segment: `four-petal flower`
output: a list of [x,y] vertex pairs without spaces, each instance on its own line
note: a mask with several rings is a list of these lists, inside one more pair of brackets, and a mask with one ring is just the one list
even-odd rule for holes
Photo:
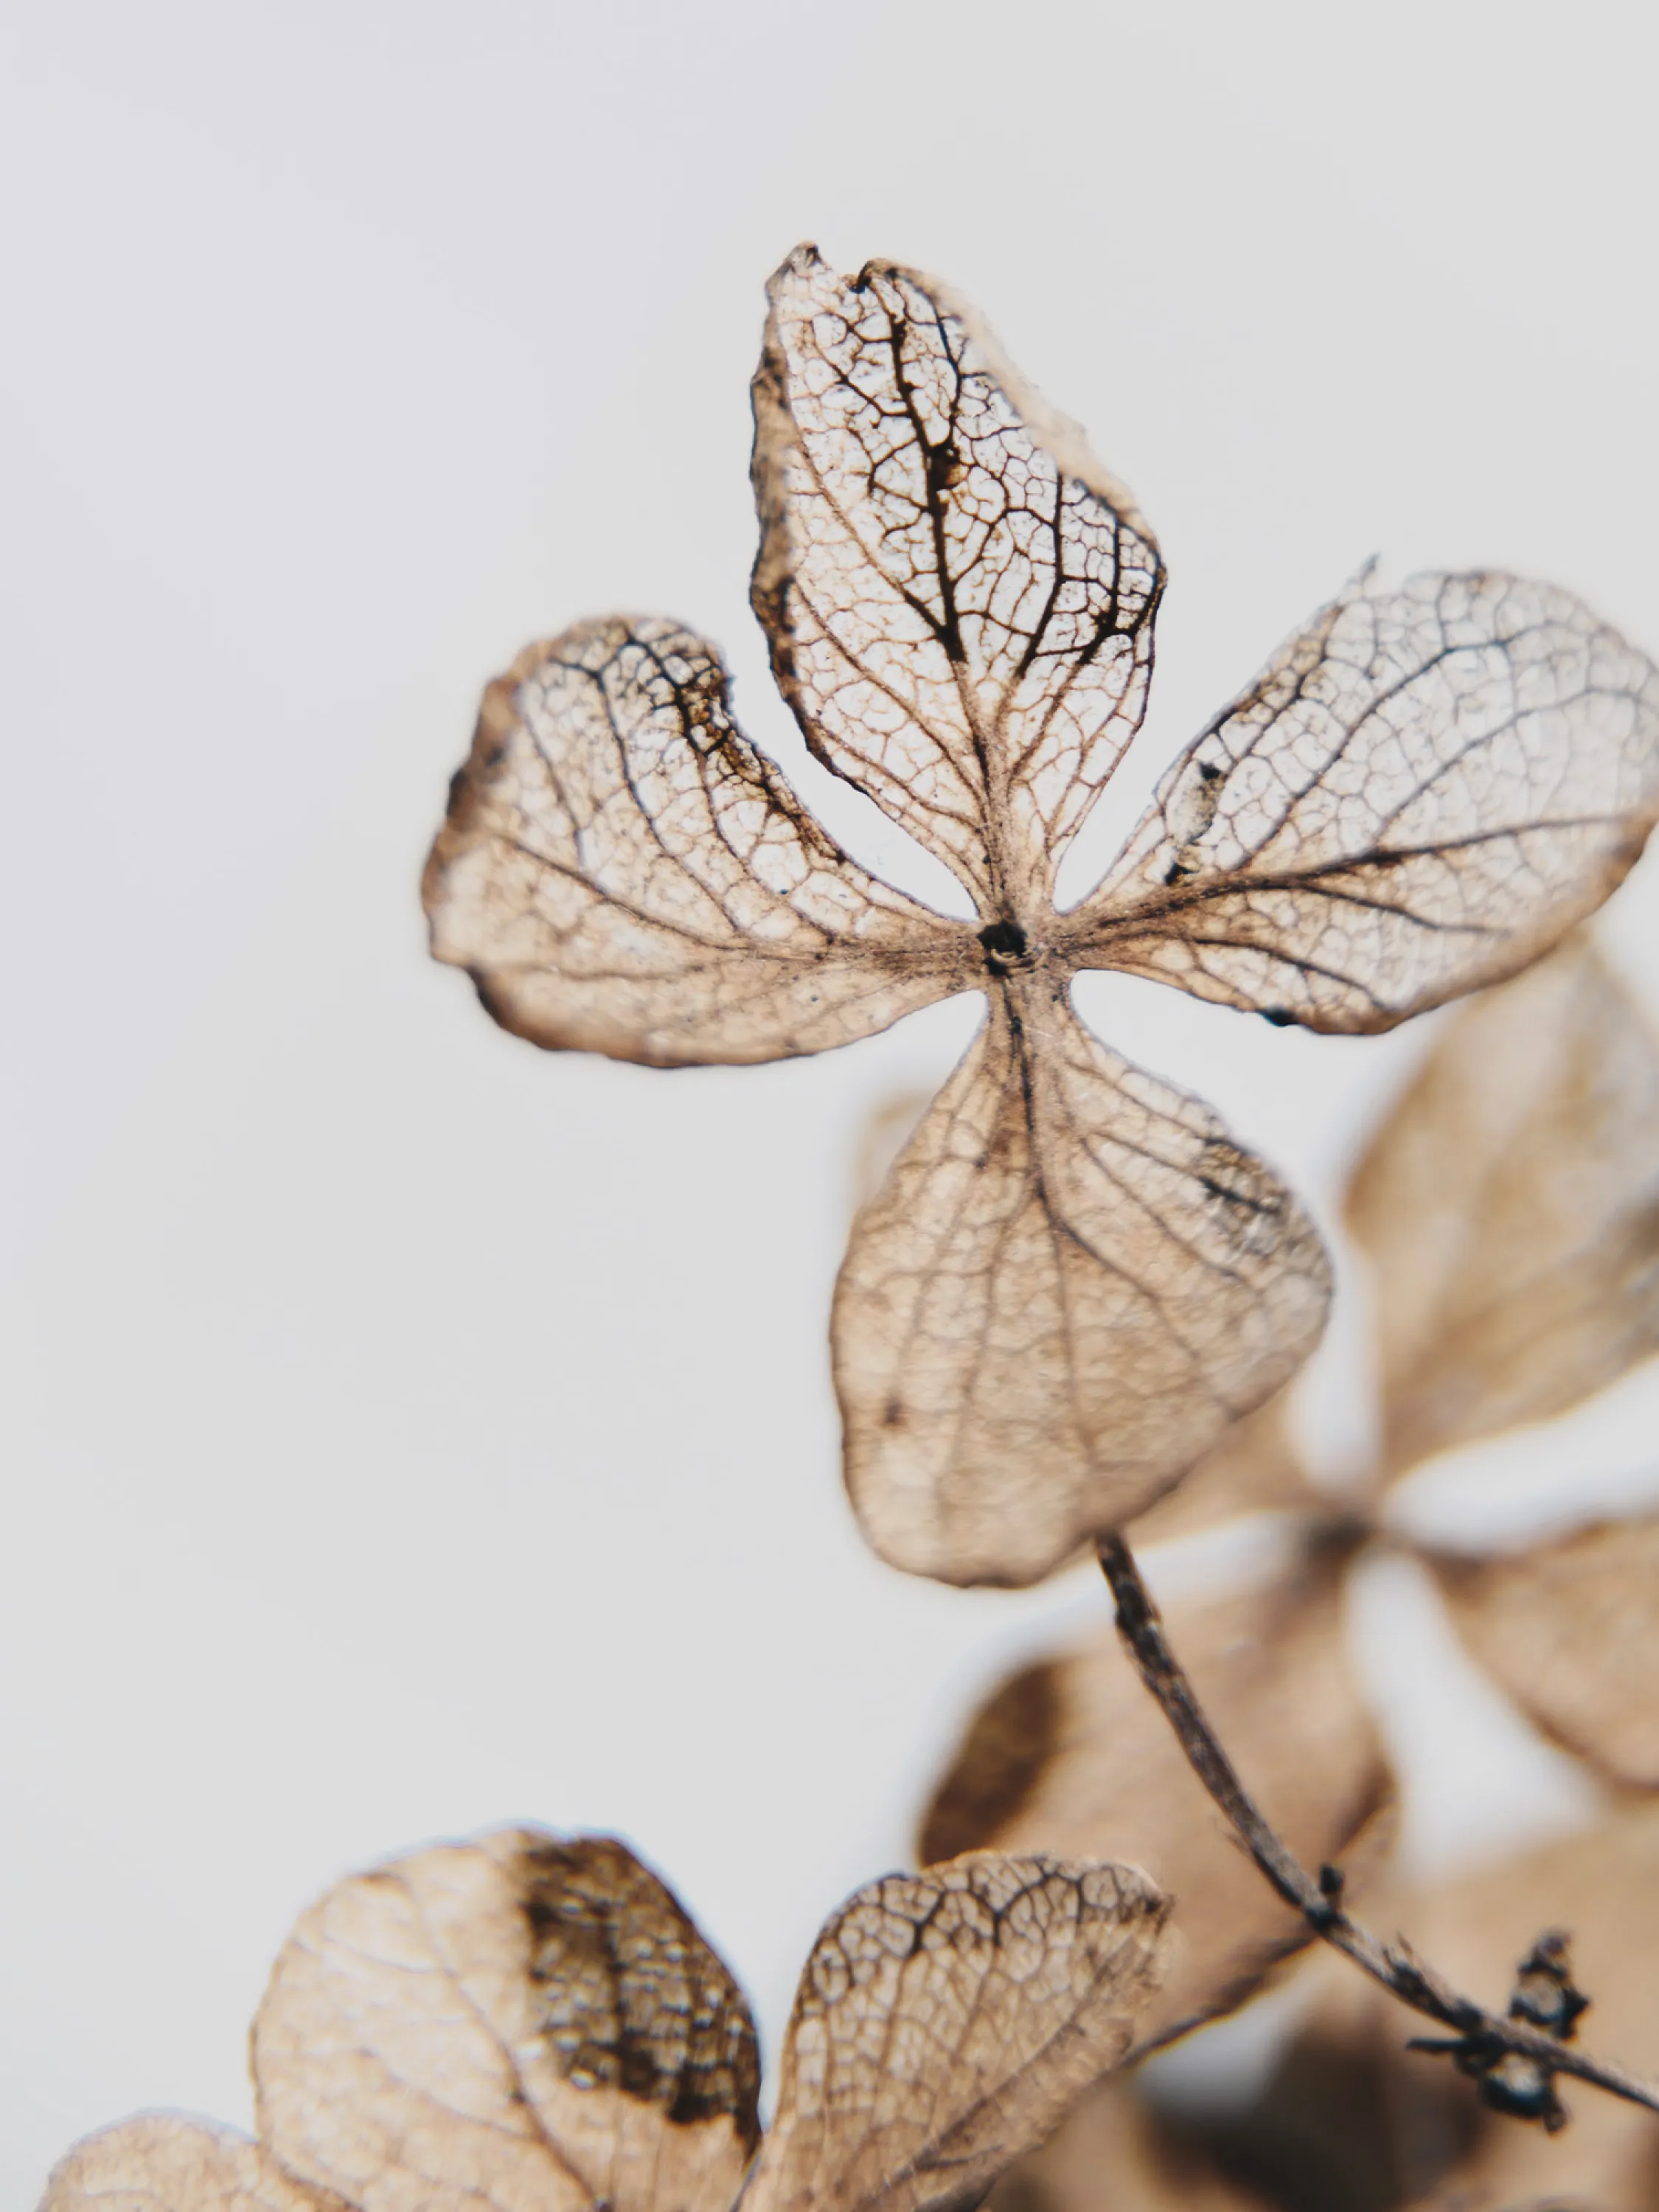
[[763,1060],[848,1042],[951,993],[983,991],[990,1017],[852,1236],[833,1327],[850,1492],[874,1547],[897,1565],[957,1582],[1035,1580],[1089,1534],[1133,1518],[1296,1369],[1322,1328],[1329,1283],[1319,1239],[1290,1195],[1202,1104],[1119,1059],[1079,1024],[1068,989],[1077,969],[1111,967],[1318,1030],[1376,1030],[1519,968],[1601,901],[1632,864],[1659,809],[1659,672],[1565,592],[1498,574],[1424,574],[1390,592],[1363,577],[1315,618],[1178,760],[1100,887],[1068,912],[1054,907],[1056,868],[1142,717],[1164,564],[1133,501],[1014,370],[968,307],[933,280],[878,262],[847,281],[804,246],[777,273],[754,399],[761,542],[751,591],[778,680],[814,752],[957,874],[977,908],[972,923],[942,917],[868,875],[822,830],[731,719],[726,672],[711,646],[664,619],[590,621],[529,650],[491,687],[424,880],[435,955],[469,970],[495,1018],[534,1042],[659,1065]]

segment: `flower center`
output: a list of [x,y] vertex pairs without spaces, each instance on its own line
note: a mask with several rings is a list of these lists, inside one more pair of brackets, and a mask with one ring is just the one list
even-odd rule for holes
[[985,951],[988,968],[994,975],[1006,975],[1015,968],[1030,964],[1027,936],[1019,924],[1010,919],[1000,920],[978,931],[978,939]]

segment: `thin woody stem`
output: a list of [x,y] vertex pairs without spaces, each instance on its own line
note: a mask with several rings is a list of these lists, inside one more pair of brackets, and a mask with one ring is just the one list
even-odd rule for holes
[[1115,1601],[1119,1634],[1149,1691],[1161,1707],[1191,1765],[1272,1887],[1321,1936],[1411,2008],[1492,2050],[1523,2055],[1550,2072],[1570,2075],[1640,2106],[1659,2112],[1659,2087],[1516,2019],[1496,2016],[1459,1993],[1401,1940],[1386,1946],[1342,1909],[1340,1877],[1324,1869],[1325,1887],[1310,1875],[1272,1827],[1247,1791],[1201,1708],[1189,1680],[1165,1639],[1161,1619],[1127,1544],[1115,1534],[1097,1539],[1099,1561]]

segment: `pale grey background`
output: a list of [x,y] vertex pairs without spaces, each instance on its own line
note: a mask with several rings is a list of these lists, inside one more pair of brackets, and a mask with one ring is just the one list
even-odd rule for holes
[[[293,1913],[345,1865],[511,1816],[623,1829],[675,1881],[750,1984],[774,2039],[811,1929],[846,1888],[904,1854],[908,1821],[969,1694],[1054,1616],[1098,1612],[1086,1579],[1015,1599],[906,1583],[866,1556],[841,1499],[823,1332],[863,1113],[894,1089],[935,1083],[972,1027],[963,1003],[816,1063],[677,1076],[538,1055],[494,1031],[459,979],[424,962],[415,878],[483,681],[533,635],[613,605],[677,612],[726,643],[746,721],[862,854],[927,886],[915,855],[803,757],[748,617],[747,396],[766,273],[805,234],[844,266],[890,252],[947,273],[1137,490],[1172,566],[1152,719],[1093,842],[1099,858],[1164,759],[1359,561],[1498,562],[1561,578],[1651,646],[1659,641],[1652,9],[1639,5],[981,4],[370,0],[16,0],[0,15],[5,786],[0,1617],[0,2182],[21,2206],[73,2134],[150,2101],[245,2117],[244,2029]],[[1100,978],[1082,1000],[1118,1044],[1200,1090],[1326,1205],[1352,1141],[1426,1039],[1325,1042]],[[1420,1592],[1380,1575],[1359,1609],[1371,1661],[1439,1777],[1414,1796],[1408,1845],[1427,1864],[1585,1805],[1484,1692],[1422,1694],[1446,1659]],[[1525,1511],[1565,1464],[1613,1488],[1647,1458],[1655,1393],[1642,1377],[1573,1441],[1530,1447]],[[1364,1444],[1349,1301],[1306,1414],[1329,1458]],[[1659,899],[1638,879],[1612,926],[1639,969]]]

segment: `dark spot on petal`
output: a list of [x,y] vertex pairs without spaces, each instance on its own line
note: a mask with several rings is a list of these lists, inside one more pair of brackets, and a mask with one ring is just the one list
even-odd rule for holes
[[989,1844],[1028,1803],[1057,1746],[1061,1729],[1063,1700],[1060,1666],[1045,1661],[1021,1670],[1004,1683],[978,1714],[962,1746],[957,1761],[935,1793],[924,1817],[918,1842],[922,1863],[932,1864]]
[[961,480],[965,472],[965,465],[953,445],[948,441],[928,450],[927,465],[929,489],[936,495],[950,489]]
[[1224,1139],[1206,1141],[1196,1181],[1214,1204],[1212,1217],[1236,1250],[1259,1258],[1270,1257],[1279,1247],[1286,1195],[1261,1161]]
[[758,2057],[746,2006],[722,1962],[709,1950],[677,1899],[619,1843],[608,1838],[528,1839],[514,1869],[527,1942],[526,1970],[535,1991],[542,2047],[564,2081],[589,2094],[617,2093],[657,2107],[670,2122],[684,2124],[729,2115],[745,2142],[757,2139]]

